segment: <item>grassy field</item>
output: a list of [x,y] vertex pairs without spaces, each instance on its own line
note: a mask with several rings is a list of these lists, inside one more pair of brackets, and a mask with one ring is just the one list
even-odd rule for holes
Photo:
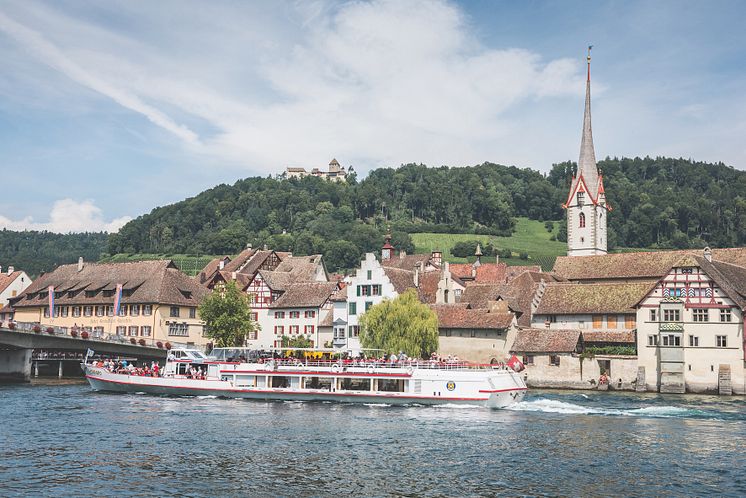
[[[517,217],[515,233],[510,237],[500,237],[484,235],[460,234],[416,233],[411,234],[418,253],[425,253],[440,249],[448,262],[472,262],[474,258],[459,258],[451,255],[450,250],[458,241],[478,240],[485,244],[490,241],[495,248],[512,250],[512,258],[500,258],[509,265],[539,265],[546,271],[550,271],[557,256],[566,254],[567,243],[549,240],[551,236],[556,234],[558,227],[556,221],[553,232],[547,232],[543,222]],[[141,254],[117,254],[101,259],[101,262],[119,262],[164,259],[171,259],[182,271],[191,276],[195,275],[216,256],[205,255],[161,254],[139,253]],[[528,259],[519,258],[520,253],[528,253]],[[492,260],[492,257],[484,257],[483,261]]]
[[[484,244],[491,242],[493,246],[502,249],[510,249],[513,255],[510,259],[501,259],[509,265],[539,265],[545,270],[550,270],[557,256],[566,254],[567,246],[565,242],[554,241],[550,240],[551,235],[556,235],[559,223],[555,222],[553,231],[548,233],[543,222],[521,218],[516,218],[516,232],[510,237],[501,237],[485,235],[458,234],[418,233],[411,234],[417,252],[430,252],[434,250],[441,250],[448,261],[461,263],[468,262],[467,258],[459,258],[451,255],[450,250],[456,243],[461,241],[478,240]],[[529,259],[520,259],[519,255],[524,252],[528,254]]]
[[201,256],[177,254],[161,254],[139,253],[137,254],[117,254],[100,259],[101,262],[121,262],[166,259],[171,259],[182,271],[188,275],[193,276],[197,275],[201,269],[215,257],[207,255]]

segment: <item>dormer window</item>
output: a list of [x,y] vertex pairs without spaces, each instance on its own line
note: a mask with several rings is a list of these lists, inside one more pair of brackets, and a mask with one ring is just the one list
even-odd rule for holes
[[584,204],[584,192],[577,192],[577,203],[579,206],[583,206]]

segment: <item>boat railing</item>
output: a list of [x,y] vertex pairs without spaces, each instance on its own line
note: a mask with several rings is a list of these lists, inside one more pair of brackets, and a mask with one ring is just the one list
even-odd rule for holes
[[[352,369],[362,369],[366,371],[386,369],[387,371],[396,370],[410,371],[410,369],[445,370],[453,371],[458,370],[466,371],[471,370],[503,370],[510,368],[504,363],[481,364],[458,361],[410,360],[392,362],[379,360],[311,360],[303,359],[283,358],[281,359],[266,359],[262,361],[265,369],[269,368],[273,369],[278,367],[305,369],[314,368],[327,368],[338,371],[344,371]],[[237,364],[234,368],[240,368]]]

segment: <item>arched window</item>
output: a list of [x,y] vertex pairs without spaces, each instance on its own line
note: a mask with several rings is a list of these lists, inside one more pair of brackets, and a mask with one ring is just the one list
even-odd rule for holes
[[586,218],[584,213],[580,213],[579,218],[579,226],[580,228],[584,228],[586,225]]

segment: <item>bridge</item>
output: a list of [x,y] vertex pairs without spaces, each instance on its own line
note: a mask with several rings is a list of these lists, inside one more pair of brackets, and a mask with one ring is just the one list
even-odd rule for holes
[[62,329],[44,329],[34,324],[13,324],[13,329],[8,326],[0,327],[0,382],[30,382],[32,371],[38,376],[39,367],[56,366],[61,377],[67,364],[74,364],[76,369],[80,369],[77,365],[84,356],[88,349],[95,351],[96,355],[106,355],[114,357],[124,357],[139,361],[164,360],[167,351],[154,345],[131,344],[125,337],[112,335],[82,338]]

